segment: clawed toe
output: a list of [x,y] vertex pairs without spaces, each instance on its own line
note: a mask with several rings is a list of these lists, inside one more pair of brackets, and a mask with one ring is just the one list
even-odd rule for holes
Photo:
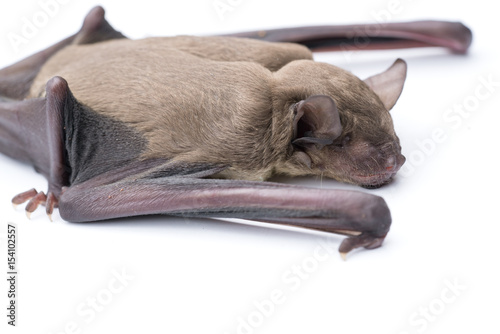
[[27,191],[19,194],[15,196],[12,200],[12,204],[16,207],[21,204],[22,204],[36,196],[38,193],[34,188],[32,189]]
[[34,197],[29,200],[25,208],[28,219],[30,219],[32,213],[37,209],[40,204],[44,206],[47,200],[47,196],[43,193],[45,192],[38,192]]
[[52,215],[54,207],[57,207],[58,201],[57,197],[50,191],[47,195],[43,192],[37,192],[34,188],[25,192],[19,194],[15,196],[12,200],[12,204],[16,207],[21,204],[27,202],[25,209],[28,219],[30,219],[32,213],[41,205],[46,206],[46,212],[52,222]]

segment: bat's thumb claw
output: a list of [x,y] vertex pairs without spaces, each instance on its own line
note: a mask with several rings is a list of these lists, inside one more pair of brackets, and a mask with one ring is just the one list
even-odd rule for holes
[[385,238],[385,236],[380,237],[371,235],[370,233],[362,233],[362,234],[344,239],[339,248],[339,252],[342,258],[345,260],[348,253],[354,249],[361,247],[364,247],[368,249],[373,249],[381,246]]

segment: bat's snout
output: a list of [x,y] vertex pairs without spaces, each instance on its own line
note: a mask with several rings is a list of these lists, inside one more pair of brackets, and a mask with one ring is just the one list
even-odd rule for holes
[[392,145],[387,145],[379,149],[375,157],[372,154],[372,161],[376,162],[370,166],[367,166],[368,173],[356,175],[356,179],[361,186],[365,188],[372,189],[378,188],[391,182],[392,179],[405,163],[406,159],[400,152],[400,150]]
[[400,169],[406,160],[406,158],[401,154],[396,154],[390,156],[385,159],[385,163],[381,166],[380,170],[367,175],[357,175],[361,186],[368,189],[375,189],[387,184],[390,183],[395,175]]
[[385,165],[385,169],[387,172],[394,173],[394,174],[398,172],[404,163],[405,163],[406,159],[402,154],[395,154],[387,158]]

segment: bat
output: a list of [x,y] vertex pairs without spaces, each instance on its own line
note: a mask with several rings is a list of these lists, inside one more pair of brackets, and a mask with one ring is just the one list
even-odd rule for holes
[[[376,188],[389,183],[405,161],[390,113],[402,91],[407,71],[406,63],[399,59],[386,71],[363,80],[333,65],[313,61],[311,50],[337,50],[355,47],[360,29],[375,31],[371,25],[293,28],[228,36],[203,36],[154,37],[141,40],[129,40],[106,21],[102,7],[95,7],[87,16],[79,32],[48,48],[0,71],[0,153],[30,164],[49,181],[46,194],[33,189],[14,196],[13,205],[25,204],[28,215],[44,204],[49,218],[56,207],[63,219],[72,222],[84,222],[139,215],[162,214],[185,217],[238,218],[293,226],[346,235],[339,248],[342,257],[359,246],[371,249],[381,246],[391,226],[390,210],[382,197],[359,191],[316,189],[262,181],[278,174],[293,176],[319,175],[368,188]],[[415,22],[406,24],[388,24],[369,37],[371,48],[442,46],[458,53],[465,53],[471,41],[471,31],[459,23]]]

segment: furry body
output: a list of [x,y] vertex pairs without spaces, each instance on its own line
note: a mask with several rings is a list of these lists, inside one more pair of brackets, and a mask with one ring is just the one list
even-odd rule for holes
[[300,45],[280,43],[272,43],[228,37],[187,37],[153,38],[135,41],[122,39],[87,45],[71,45],[56,54],[42,67],[31,88],[30,98],[43,94],[46,82],[56,75],[63,77],[70,83],[70,88],[79,101],[96,112],[131,126],[148,141],[147,147],[139,158],[174,158],[182,161],[224,164],[231,167],[218,176],[240,179],[263,180],[274,174],[308,175],[315,174],[316,165],[310,169],[299,168],[289,159],[292,155],[294,104],[312,95],[330,95],[335,100],[345,125],[354,123],[352,117],[365,118],[363,134],[371,132],[367,127],[380,128],[383,124],[386,135],[377,145],[396,140],[389,114],[384,109],[382,103],[366,84],[348,72],[332,65],[314,62],[310,51]]

